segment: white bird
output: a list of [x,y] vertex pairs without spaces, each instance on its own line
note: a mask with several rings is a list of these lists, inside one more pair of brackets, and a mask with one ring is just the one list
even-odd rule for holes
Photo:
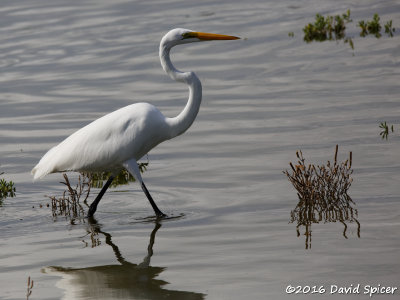
[[34,180],[41,178],[50,173],[69,171],[89,172],[96,172],[111,171],[112,174],[90,207],[88,213],[88,218],[93,216],[102,197],[116,175],[124,167],[140,183],[143,190],[158,217],[165,216],[156,205],[143,181],[139,170],[137,161],[160,143],[173,138],[185,132],[192,124],[198,113],[202,97],[202,89],[200,81],[194,72],[183,72],[176,69],[170,59],[170,49],[176,45],[211,40],[234,40],[239,38],[234,36],[197,32],[185,29],[178,28],[170,31],[163,37],[160,43],[159,54],[161,64],[165,72],[174,80],[187,84],[189,91],[189,97],[186,105],[177,117],[170,118],[166,117],[153,105],[146,103],[140,103],[132,104],[110,113],[96,120],[72,134],[59,144],[49,150],[32,170]]

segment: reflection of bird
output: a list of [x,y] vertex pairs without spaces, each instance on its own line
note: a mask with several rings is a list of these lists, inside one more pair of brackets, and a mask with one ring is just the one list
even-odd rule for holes
[[104,116],[98,119],[74,133],[58,145],[49,150],[32,170],[35,179],[41,178],[50,173],[66,171],[99,172],[111,170],[112,174],[90,207],[88,215],[92,217],[101,198],[111,183],[114,177],[122,168],[126,168],[140,183],[142,188],[158,217],[164,216],[155,203],[142,180],[137,161],[159,143],[177,136],[185,132],[192,124],[199,110],[202,96],[202,90],[200,81],[194,72],[181,72],[172,65],[170,58],[170,49],[176,45],[209,40],[233,40],[239,37],[198,32],[184,29],[172,29],[161,40],[159,53],[162,67],[169,76],[176,81],[187,84],[189,88],[189,98],[185,107],[179,115],[173,118],[167,118],[156,108],[152,105],[147,103],[138,103],[127,106]]
[[65,291],[65,295],[62,299],[169,299],[192,300],[200,300],[204,299],[206,295],[199,293],[187,291],[179,291],[166,289],[167,282],[158,278],[166,268],[164,267],[150,266],[150,261],[153,254],[153,248],[157,231],[161,228],[161,224],[155,221],[155,226],[150,235],[150,239],[146,255],[142,262],[138,264],[130,263],[123,257],[119,248],[112,240],[111,234],[103,231],[93,218],[90,219],[90,231],[92,234],[103,234],[105,237],[105,243],[111,247],[119,264],[87,267],[88,268],[68,268],[57,266],[44,268],[43,271],[48,274],[61,276],[61,279],[57,282],[57,286]]

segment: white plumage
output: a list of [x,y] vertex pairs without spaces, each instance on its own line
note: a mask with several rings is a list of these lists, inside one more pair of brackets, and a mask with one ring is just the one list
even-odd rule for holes
[[169,130],[166,119],[157,108],[147,103],[137,103],[122,108],[106,115],[96,120],[72,134],[58,145],[49,150],[32,170],[35,179],[41,178],[50,173],[68,171],[81,171],[88,172],[111,171],[118,171],[123,167],[123,163],[132,158],[138,160],[158,144],[168,139],[168,134]]
[[155,204],[142,180],[137,163],[139,159],[160,143],[183,133],[191,126],[198,113],[202,96],[201,82],[193,72],[181,72],[174,67],[170,60],[170,50],[174,45],[209,40],[229,40],[238,39],[238,37],[197,32],[178,28],[170,31],[161,39],[159,52],[161,64],[166,73],[174,80],[187,84],[189,88],[189,98],[185,107],[177,117],[167,118],[156,108],[152,105],[147,103],[138,103],[127,106],[106,115],[94,121],[71,135],[59,144],[49,150],[32,170],[34,180],[41,178],[50,173],[69,171],[94,172],[105,171],[111,171],[113,174],[96,199],[92,204],[89,211],[89,216],[93,215],[102,196],[116,174],[124,167],[140,182],[145,193],[158,216],[164,216]]

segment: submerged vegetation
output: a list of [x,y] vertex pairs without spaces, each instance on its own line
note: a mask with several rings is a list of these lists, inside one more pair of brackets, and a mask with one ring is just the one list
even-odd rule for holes
[[[2,205],[3,199],[7,198],[8,197],[14,197],[16,192],[16,190],[13,182],[11,181],[7,181],[3,178],[1,178],[0,181],[0,205]],[[5,172],[1,172],[0,175],[3,175],[4,173]]]
[[[332,16],[328,15],[325,17],[320,14],[316,14],[315,21],[316,22],[307,24],[303,29],[304,35],[304,41],[308,43],[315,41],[324,42],[322,41],[342,40],[346,43],[349,43],[350,47],[354,50],[353,38],[346,35],[346,25],[353,21],[350,17],[350,10],[347,10],[347,12],[341,15]],[[381,32],[382,26],[380,23],[380,18],[378,14],[374,14],[373,19],[369,21],[362,20],[358,22],[358,25],[361,29],[360,37],[364,37],[371,34],[377,38],[381,38]],[[395,30],[392,25],[392,19],[384,25],[385,32],[389,37],[393,37]],[[294,33],[289,33],[289,36],[293,37]]]
[[306,164],[303,155],[301,151],[297,151],[298,164],[294,166],[290,161],[291,172],[285,169],[284,173],[297,191],[299,202],[291,213],[290,223],[297,221],[297,236],[300,236],[299,226],[304,226],[306,239],[305,245],[306,249],[311,248],[311,225],[322,222],[326,223],[340,221],[344,226],[343,236],[346,238],[347,225],[346,222],[356,222],[358,226],[357,233],[360,237],[360,224],[357,220],[358,213],[357,209],[353,208],[354,202],[348,194],[349,189],[353,180],[351,176],[353,172],[352,167],[352,153],[350,152],[349,158],[343,162],[338,163],[337,158],[338,146],[336,147],[333,164],[329,160],[326,165],[322,165]]

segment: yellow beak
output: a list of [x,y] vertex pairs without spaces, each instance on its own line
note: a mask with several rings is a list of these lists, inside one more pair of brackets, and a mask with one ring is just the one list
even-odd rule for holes
[[198,39],[206,41],[209,40],[233,40],[240,39],[239,37],[226,35],[217,34],[200,32],[193,32],[190,34],[193,34],[193,37],[197,37]]

